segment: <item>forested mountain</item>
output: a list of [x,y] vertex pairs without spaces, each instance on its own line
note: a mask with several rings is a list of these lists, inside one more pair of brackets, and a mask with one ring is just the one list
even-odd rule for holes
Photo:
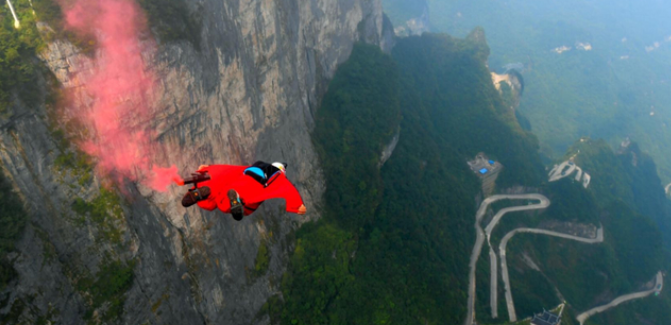
[[[396,322],[458,323],[463,319],[468,266],[468,253],[474,239],[471,220],[475,212],[474,201],[479,191],[478,180],[467,167],[466,160],[484,148],[510,168],[501,184],[539,184],[542,176],[535,138],[521,130],[504,106],[491,81],[485,62],[489,51],[482,30],[476,30],[464,41],[444,35],[431,35],[400,40],[389,58],[376,49],[363,46],[356,47],[349,61],[339,68],[319,111],[313,138],[324,164],[327,187],[324,219],[297,232],[297,247],[283,282],[284,308],[272,307],[284,323],[312,324],[316,323],[361,324]],[[380,151],[400,127],[400,140],[391,158],[379,169]]]
[[[574,144],[565,157],[575,156],[575,164],[591,174],[592,178],[589,188],[585,189],[570,176],[549,185],[553,197],[552,204],[537,223],[553,219],[597,223],[604,227],[604,243],[596,245],[587,245],[564,240],[531,235],[521,235],[509,245],[509,251],[518,253],[511,275],[518,311],[530,315],[547,306],[554,306],[562,302],[554,291],[559,292],[570,306],[568,315],[574,317],[579,313],[595,306],[608,303],[618,296],[641,290],[641,285],[650,280],[658,270],[668,270],[669,264],[668,222],[671,218],[669,211],[669,201],[665,197],[651,159],[639,151],[635,143],[615,153],[606,142],[602,140],[583,139]],[[588,324],[628,324],[640,322],[663,324],[671,321],[665,311],[671,304],[668,293],[663,293],[658,297],[625,304],[589,319]],[[537,261],[541,271],[534,271],[522,257],[522,253]],[[530,223],[526,221],[515,226]]]
[[[667,268],[669,261],[660,231],[649,216],[664,212],[666,202],[653,164],[633,146],[616,156],[604,142],[582,142],[575,160],[593,175],[593,184],[587,189],[571,178],[548,184],[534,135],[524,132],[493,86],[486,64],[489,52],[482,29],[475,29],[465,40],[433,34],[399,39],[390,58],[376,49],[358,45],[350,58],[339,69],[320,108],[313,139],[324,164],[327,187],[324,219],[297,231],[297,247],[282,285],[282,298],[272,299],[265,308],[274,320],[283,324],[460,323],[465,319],[468,253],[473,244],[472,225],[480,191],[477,179],[465,163],[481,149],[505,166],[497,183],[498,192],[520,184],[529,192],[545,193],[553,202],[545,212],[507,216],[491,237],[496,245],[507,232],[516,228],[544,226],[550,223],[588,224],[604,227],[605,243],[590,245],[541,236],[521,235],[509,247],[512,283],[520,319],[567,301],[566,324],[579,313],[618,295],[637,290],[658,271]],[[662,310],[671,306],[670,296],[664,292],[660,298],[647,300],[589,320],[597,324],[625,323],[634,319],[644,319],[660,325],[670,320]],[[477,316],[483,323],[500,323],[506,320],[505,304],[499,304],[499,318],[489,317],[489,261],[484,251],[477,268]],[[391,157],[379,170],[379,153],[399,129],[400,140]],[[543,273],[530,269],[521,257],[526,255],[537,262]],[[633,151],[640,156],[641,164],[634,167],[625,163]],[[635,201],[637,197],[655,196],[654,205]],[[630,192],[629,200],[620,199],[613,188]],[[617,164],[607,169],[599,169],[595,164]],[[371,115],[384,117],[371,124]],[[650,175],[644,178],[630,176],[634,174]],[[491,209],[506,207],[506,202]],[[561,300],[555,292],[564,294]]]
[[[492,51],[489,63],[492,70],[501,71],[511,67],[520,69],[529,85],[519,109],[530,120],[545,155],[560,157],[574,141],[582,136],[604,139],[615,147],[628,136],[635,141],[657,161],[664,183],[671,181],[671,133],[667,130],[671,123],[671,83],[668,79],[671,69],[671,24],[667,18],[670,10],[665,2],[656,0],[636,1],[621,0],[613,1],[592,0],[548,1],[541,3],[515,0],[499,1],[428,1],[431,30],[435,32],[445,32],[457,36],[465,36],[477,25],[485,28]],[[413,13],[405,7],[416,5],[417,1],[384,0],[386,10],[396,25],[409,18],[392,13],[400,12]]]

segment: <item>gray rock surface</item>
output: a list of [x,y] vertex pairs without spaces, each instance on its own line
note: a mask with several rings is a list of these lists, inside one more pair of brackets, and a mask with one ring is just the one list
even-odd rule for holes
[[[67,107],[55,115],[44,105],[29,107],[18,102],[7,116],[0,118],[0,164],[29,209],[30,220],[12,258],[19,277],[0,293],[0,318],[10,324],[43,320],[64,324],[107,323],[140,324],[266,324],[269,318],[258,313],[269,297],[277,293],[292,248],[291,235],[305,221],[317,219],[325,184],[310,136],[315,112],[338,65],[348,58],[354,42],[359,40],[378,45],[387,52],[393,45],[393,32],[378,0],[294,0],[268,1],[202,0],[192,6],[199,11],[203,23],[201,49],[196,51],[189,42],[161,44],[157,53],[145,55],[157,77],[156,102],[153,124],[157,132],[155,161],[164,165],[176,164],[181,171],[194,170],[199,164],[245,164],[260,159],[289,161],[288,175],[301,191],[309,211],[304,217],[284,213],[280,202],[268,202],[252,216],[238,223],[224,214],[183,208],[178,202],[184,190],[173,186],[168,193],[157,193],[130,181],[112,190],[112,197],[121,196],[120,204],[113,200],[99,179],[85,168],[63,164],[61,159],[75,148],[62,145],[54,136],[53,124],[63,129],[70,118]],[[63,93],[76,99],[75,105],[87,105],[87,98],[78,87],[95,68],[95,61],[65,41],[52,42],[41,57],[60,83]],[[95,303],[95,290],[87,279],[95,282],[115,260],[133,269],[132,283],[123,294],[123,312],[121,319],[104,320],[112,311],[111,302]],[[102,203],[103,217],[95,218],[92,212],[82,214],[73,209],[76,202]],[[257,254],[262,244],[268,247],[269,265],[260,273],[254,271]],[[86,132],[73,126],[68,133]]]
[[398,128],[392,139],[383,149],[378,166],[380,169],[384,164],[392,155],[397,145],[400,138],[400,128]]

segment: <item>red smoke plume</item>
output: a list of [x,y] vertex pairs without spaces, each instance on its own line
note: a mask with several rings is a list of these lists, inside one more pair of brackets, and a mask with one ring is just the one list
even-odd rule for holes
[[176,167],[164,168],[155,167],[152,158],[152,140],[154,133],[150,126],[153,105],[152,94],[155,79],[152,71],[147,68],[141,54],[154,52],[153,45],[140,41],[139,34],[146,31],[146,22],[141,10],[133,0],[61,0],[65,15],[67,28],[80,34],[93,35],[96,40],[96,63],[92,77],[82,81],[85,94],[91,98],[91,105],[76,107],[74,112],[91,131],[93,138],[80,144],[80,148],[97,159],[98,172],[105,176],[113,175],[119,181],[125,178],[138,181],[158,191],[165,191],[173,178],[179,178]]

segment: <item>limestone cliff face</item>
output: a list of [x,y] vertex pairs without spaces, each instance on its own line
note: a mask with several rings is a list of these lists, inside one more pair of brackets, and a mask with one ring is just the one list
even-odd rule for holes
[[[347,59],[355,41],[366,41],[389,51],[394,33],[384,18],[379,0],[292,0],[285,1],[203,0],[193,7],[203,19],[201,50],[197,51],[187,42],[163,44],[155,56],[146,56],[157,76],[155,123],[158,161],[177,165],[182,171],[193,170],[200,164],[219,163],[242,164],[258,160],[281,160],[289,162],[288,175],[302,193],[309,211],[306,216],[286,215],[278,202],[267,204],[252,217],[239,222],[219,213],[204,213],[196,209],[185,210],[179,203],[183,189],[173,187],[169,193],[161,194],[129,182],[120,187],[119,195],[103,190],[96,177],[90,177],[90,171],[62,162],[73,149],[63,145],[51,126],[64,124],[71,116],[54,117],[45,106],[27,107],[18,102],[0,124],[0,163],[29,208],[30,220],[11,258],[19,277],[0,293],[0,318],[11,324],[46,320],[64,324],[105,323],[144,324],[243,324],[268,323],[268,318],[258,311],[270,296],[277,293],[292,245],[287,236],[307,220],[318,218],[324,182],[310,136],[314,113],[338,64]],[[55,41],[41,56],[69,96],[82,99],[78,86],[95,67],[94,62],[66,41]],[[133,276],[115,292],[102,292],[96,288],[118,280],[105,274],[121,274],[119,266],[132,270]],[[67,132],[86,132],[73,127]],[[114,304],[123,304],[123,314]]]

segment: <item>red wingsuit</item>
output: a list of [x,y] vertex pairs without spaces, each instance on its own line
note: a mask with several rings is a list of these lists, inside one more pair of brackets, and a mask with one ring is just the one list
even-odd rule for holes
[[211,192],[208,198],[197,203],[198,206],[209,211],[218,208],[225,213],[230,213],[230,204],[227,194],[230,189],[237,191],[244,204],[244,216],[252,214],[263,201],[270,199],[281,198],[286,201],[286,211],[292,213],[298,213],[301,206],[303,206],[303,201],[298,191],[286,177],[283,172],[278,172],[272,181],[267,187],[260,183],[250,176],[243,174],[244,170],[251,166],[219,165],[203,166],[198,172],[207,171],[211,179],[198,184],[202,186],[208,186]]

